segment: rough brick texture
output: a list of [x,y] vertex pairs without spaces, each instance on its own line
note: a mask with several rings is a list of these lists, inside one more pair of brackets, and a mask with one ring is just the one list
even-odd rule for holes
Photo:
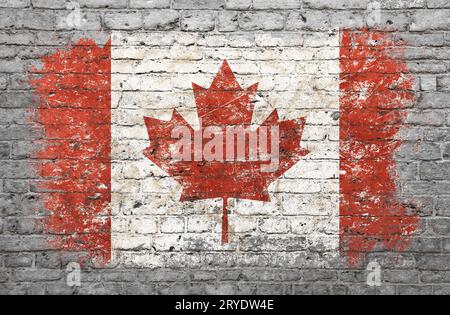
[[[450,294],[450,3],[444,0],[380,0],[379,17],[369,9],[372,0],[281,0],[277,1],[259,0],[79,0],[75,12],[80,12],[80,20],[74,18],[74,7],[67,6],[67,1],[27,0],[0,0],[0,293],[7,294],[349,294]],[[280,67],[287,72],[299,57],[294,48],[302,47],[307,55],[309,50],[322,51],[322,58],[327,59],[327,47],[319,47],[313,38],[326,37],[339,27],[366,27],[391,30],[395,38],[406,43],[406,58],[416,82],[417,99],[409,114],[402,136],[406,141],[397,154],[400,177],[399,188],[406,207],[421,214],[421,230],[414,237],[407,251],[400,253],[377,251],[370,253],[359,269],[349,268],[346,261],[310,244],[302,235],[305,229],[322,229],[323,225],[313,223],[308,215],[291,218],[294,207],[285,207],[279,217],[269,216],[266,209],[249,209],[248,218],[237,225],[236,233],[243,234],[239,247],[240,254],[230,259],[227,251],[201,253],[206,248],[213,248],[215,244],[190,242],[191,259],[178,255],[177,248],[166,248],[169,243],[176,242],[182,232],[195,235],[217,230],[217,222],[209,220],[210,212],[203,216],[202,209],[191,209],[189,215],[176,210],[155,219],[154,214],[137,218],[133,214],[119,226],[141,237],[159,236],[148,251],[163,262],[159,268],[144,268],[130,264],[99,269],[87,262],[82,273],[82,287],[70,288],[66,282],[66,265],[77,260],[82,253],[62,252],[50,245],[42,228],[42,220],[48,214],[43,204],[45,193],[35,185],[34,153],[43,129],[38,125],[30,126],[29,119],[36,101],[28,82],[27,68],[40,65],[39,57],[66,47],[69,43],[88,36],[104,43],[107,31],[129,32],[128,44],[139,47],[129,59],[143,60],[142,54],[154,54],[155,59],[184,55],[183,60],[198,61],[205,57],[195,47],[206,47],[207,57],[219,63],[225,56],[231,60],[251,60],[262,65],[268,74]],[[382,266],[382,286],[370,287],[366,282],[368,273],[364,268],[373,260]],[[128,179],[130,194],[137,188],[141,174],[137,171],[128,170],[131,175]],[[126,115],[124,129],[132,135],[136,117]],[[315,117],[319,123],[334,125],[332,113]],[[198,81],[198,76],[189,75],[187,79],[180,80],[181,90],[192,81]],[[147,64],[155,73],[162,72],[157,62]],[[312,201],[294,205],[307,212]],[[118,152],[122,159],[133,159],[132,152]],[[198,74],[213,71],[200,65],[194,72]],[[250,63],[241,75],[248,75],[255,71]],[[193,71],[188,68],[180,67],[180,77]],[[324,201],[316,201],[315,208],[328,208]],[[146,241],[137,241],[131,249],[147,245]],[[171,95],[176,106],[183,96]],[[309,134],[310,139],[320,139],[320,134]],[[325,90],[333,85],[325,82],[320,87]],[[243,57],[238,48],[249,48]],[[296,186],[286,186],[286,190],[295,192]],[[123,102],[134,101],[131,97],[118,100]],[[132,81],[124,82],[133,91]],[[310,186],[311,194],[318,187]],[[237,250],[230,244],[229,252]],[[147,33],[146,41],[139,37]],[[284,64],[270,64],[278,60]]]

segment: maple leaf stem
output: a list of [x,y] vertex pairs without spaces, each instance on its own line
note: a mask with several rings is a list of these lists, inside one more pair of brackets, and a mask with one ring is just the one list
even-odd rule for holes
[[228,228],[229,224],[228,219],[228,198],[226,195],[223,199],[223,208],[222,227],[222,244],[228,244],[229,242],[229,235]]

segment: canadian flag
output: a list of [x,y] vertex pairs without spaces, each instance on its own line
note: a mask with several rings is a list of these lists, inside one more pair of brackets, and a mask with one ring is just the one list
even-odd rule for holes
[[402,47],[387,33],[364,30],[343,30],[326,34],[308,33],[291,34],[287,37],[269,33],[251,34],[203,35],[178,32],[166,33],[112,33],[110,41],[100,44],[90,39],[80,40],[67,48],[42,58],[43,66],[33,71],[31,83],[40,99],[34,121],[44,127],[44,136],[37,152],[39,179],[35,186],[45,195],[44,204],[49,213],[44,225],[53,245],[65,250],[86,252],[104,264],[110,261],[141,266],[158,267],[165,265],[164,253],[190,259],[195,253],[222,252],[231,255],[242,252],[280,253],[305,251],[309,248],[348,257],[350,265],[355,265],[368,252],[375,249],[402,250],[408,245],[408,238],[418,227],[418,218],[408,212],[397,198],[397,176],[395,153],[402,143],[400,132],[406,118],[405,109],[414,102],[413,81],[402,58]]

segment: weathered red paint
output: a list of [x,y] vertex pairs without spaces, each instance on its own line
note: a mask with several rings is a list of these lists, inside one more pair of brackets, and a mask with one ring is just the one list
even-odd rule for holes
[[34,154],[40,162],[38,171],[42,179],[35,184],[41,191],[45,191],[44,206],[50,212],[44,223],[47,234],[55,236],[49,240],[58,248],[69,251],[86,252],[100,264],[106,264],[111,259],[111,224],[110,213],[111,189],[111,46],[109,41],[104,47],[98,46],[94,40],[84,39],[65,50],[61,50],[42,58],[43,67],[32,71],[39,74],[41,78],[29,80],[39,98],[39,105],[36,112],[35,122],[43,126],[44,134],[41,143],[42,148]]
[[418,216],[409,214],[403,205],[397,201],[397,177],[395,153],[402,143],[396,136],[404,124],[407,115],[404,109],[414,101],[414,94],[412,90],[413,82],[405,62],[401,58],[403,49],[394,42],[389,34],[381,32],[343,30],[341,36],[340,63],[341,72],[340,125],[340,153],[342,174],[340,178],[341,193],[340,210],[341,249],[343,254],[347,255],[352,266],[357,266],[365,254],[379,246],[389,250],[404,250],[409,243],[409,237],[418,227]]
[[[265,173],[261,171],[261,165],[266,163],[261,161],[231,162],[183,161],[174,163],[171,159],[170,147],[178,141],[171,137],[173,129],[180,126],[185,126],[193,132],[193,129],[175,109],[171,121],[166,121],[145,117],[145,121],[150,139],[150,147],[144,152],[147,157],[181,184],[183,188],[181,201],[190,201],[220,198],[224,200],[222,228],[222,242],[226,244],[229,240],[227,203],[229,198],[265,201],[270,201],[268,186],[296,164],[308,151],[300,146],[306,119],[302,118],[294,120],[280,121],[276,109],[261,126],[279,126],[280,134],[280,164],[277,171]],[[198,114],[202,122],[202,130],[210,126],[240,126],[249,127],[252,121],[254,106],[251,100],[257,90],[258,83],[245,90],[241,88],[227,62],[225,61],[209,89],[193,84],[193,88],[196,100]]]

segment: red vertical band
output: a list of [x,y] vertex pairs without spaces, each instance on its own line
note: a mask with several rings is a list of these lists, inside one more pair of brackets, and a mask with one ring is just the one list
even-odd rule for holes
[[406,64],[402,58],[402,49],[396,46],[390,35],[382,32],[357,31],[343,30],[341,36],[340,62],[341,74],[340,122],[341,194],[340,208],[341,252],[348,256],[350,265],[356,266],[366,253],[378,247],[390,250],[404,250],[408,244],[409,236],[418,228],[418,218],[408,214],[404,206],[397,201],[397,167],[394,155],[403,142],[398,139],[398,132],[404,124],[406,117],[405,107],[409,106],[414,99],[413,80],[409,74]]
[[109,41],[104,47],[99,47],[94,40],[85,40],[76,43],[71,47],[42,58],[43,68],[34,72],[40,73],[40,78],[30,80],[39,98],[39,104],[36,114],[36,122],[44,127],[43,139],[35,158],[39,160],[39,174],[41,179],[36,185],[36,189],[44,195],[44,206],[50,212],[45,221],[46,234],[52,235],[51,242],[58,248],[69,251],[85,252],[101,264],[107,263],[111,257],[111,222],[110,213],[111,189],[111,46]]

